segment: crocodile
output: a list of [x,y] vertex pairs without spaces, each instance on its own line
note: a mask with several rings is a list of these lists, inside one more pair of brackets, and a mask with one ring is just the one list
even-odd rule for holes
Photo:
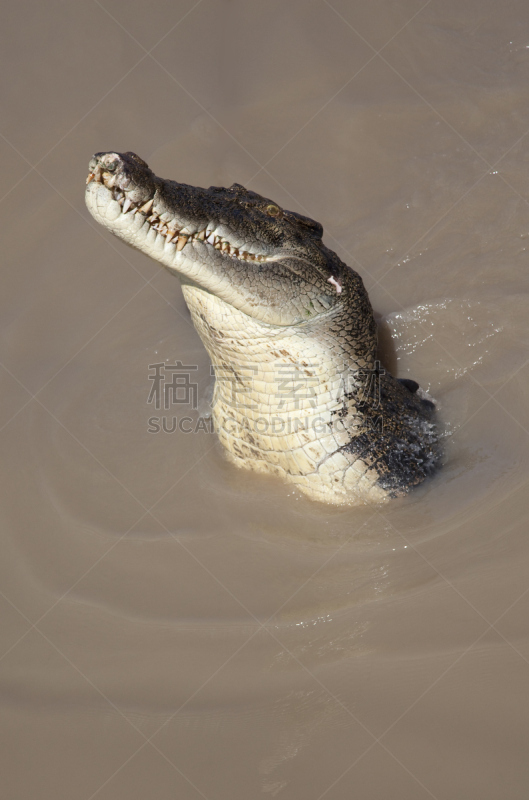
[[413,380],[395,378],[377,362],[377,328],[370,302],[361,277],[322,242],[322,225],[239,185],[204,189],[157,177],[135,153],[99,152],[90,159],[85,196],[87,207],[95,220],[130,245],[137,248],[177,274],[195,326],[211,358],[216,377],[212,408],[215,429],[230,461],[237,466],[282,477],[312,499],[336,505],[381,503],[404,494],[430,476],[440,464],[439,436],[435,422],[435,405]]

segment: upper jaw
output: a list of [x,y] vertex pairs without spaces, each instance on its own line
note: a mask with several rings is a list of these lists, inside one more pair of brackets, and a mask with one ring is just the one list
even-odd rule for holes
[[[259,240],[259,230],[255,236],[254,225],[237,224],[238,206],[234,209],[221,198],[216,199],[214,192],[157,178],[143,161],[132,154],[99,153],[90,161],[85,203],[93,217],[115,235],[175,272],[248,315],[264,323],[283,327],[312,321],[322,314],[332,311],[342,287],[335,280],[333,290],[328,285],[329,277],[325,272],[322,253],[316,248],[314,260],[310,254],[284,244],[280,240],[273,244]],[[268,266],[258,262],[271,262]]]
[[109,189],[126,193],[128,198],[137,205],[141,205],[154,196],[156,178],[146,163],[133,153],[120,154],[113,152],[106,153],[96,153],[89,162],[89,172],[86,183],[94,181],[104,184]]
[[[199,221],[195,222],[177,217],[164,195],[164,182],[157,178],[143,162],[140,170],[129,154],[99,153],[90,160],[86,194],[87,204],[99,217],[102,223],[125,232],[127,224],[135,215],[140,214],[158,234],[165,238],[166,244],[175,245],[177,254],[194,241],[204,242],[225,256],[244,261],[259,262],[274,259],[270,253],[266,253],[261,244],[245,243],[224,225],[213,221]],[[109,194],[99,192],[101,186],[105,186]],[[101,207],[106,207],[106,217],[100,212]],[[137,223],[133,227],[139,229]]]

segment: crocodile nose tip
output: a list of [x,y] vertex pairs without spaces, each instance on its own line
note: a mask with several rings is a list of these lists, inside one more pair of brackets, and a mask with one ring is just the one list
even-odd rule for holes
[[89,162],[88,169],[89,169],[88,176],[85,183],[88,184],[93,180],[101,180],[102,174],[112,173],[116,171],[121,161],[119,154],[111,152],[100,152],[93,155]]
[[103,166],[104,157],[108,154],[104,152],[96,152],[91,158],[88,166],[90,171],[94,171],[99,165],[99,167]]

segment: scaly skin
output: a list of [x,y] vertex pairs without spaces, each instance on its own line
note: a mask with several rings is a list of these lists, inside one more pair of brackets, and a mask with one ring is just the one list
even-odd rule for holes
[[271,201],[236,184],[227,189],[214,187],[206,190],[158,178],[137,155],[98,152],[90,161],[86,192],[87,207],[96,220],[132,246],[138,248],[178,274],[194,323],[215,366],[217,376],[213,405],[214,425],[231,461],[239,466],[282,476],[313,499],[335,504],[381,502],[409,491],[434,471],[440,458],[431,402],[420,396],[413,381],[401,382],[377,367],[375,359],[377,340],[372,309],[361,278],[322,243],[322,227],[312,220],[280,208]]

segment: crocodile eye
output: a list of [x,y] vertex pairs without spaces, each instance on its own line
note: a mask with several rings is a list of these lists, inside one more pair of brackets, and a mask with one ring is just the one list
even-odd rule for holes
[[280,209],[277,205],[271,204],[266,207],[266,212],[271,216],[278,216],[282,213]]
[[105,165],[104,169],[108,171],[112,172],[117,168],[118,164],[118,160],[115,160]]

